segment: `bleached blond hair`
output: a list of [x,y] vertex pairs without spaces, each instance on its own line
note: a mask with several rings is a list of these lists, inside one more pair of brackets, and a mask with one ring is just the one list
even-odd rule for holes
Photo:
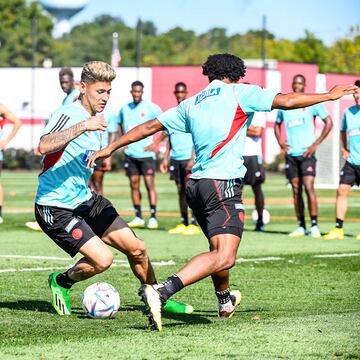
[[111,82],[116,77],[116,73],[112,67],[108,64],[104,62],[100,61],[92,61],[84,64],[82,71],[81,77],[81,81],[87,83],[93,83],[97,81]]

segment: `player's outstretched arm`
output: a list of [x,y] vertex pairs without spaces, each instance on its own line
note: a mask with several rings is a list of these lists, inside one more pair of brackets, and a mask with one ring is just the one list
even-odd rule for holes
[[8,109],[3,105],[0,105],[0,116],[7,120],[11,122],[13,126],[11,131],[8,136],[4,139],[0,141],[0,150],[4,148],[14,137],[22,125],[21,121]]
[[290,94],[279,94],[275,96],[272,106],[273,109],[282,109],[286,110],[306,107],[323,102],[336,100],[346,95],[353,94],[357,91],[359,91],[358,87],[354,85],[338,85],[334,87],[329,91],[330,92],[319,94],[289,93]]
[[99,116],[94,116],[84,121],[80,122],[69,128],[65,130],[58,132],[50,133],[42,136],[40,140],[39,146],[39,150],[42,155],[54,152],[64,147],[71,141],[79,136],[83,133],[87,131],[106,130],[106,122],[103,115]]
[[88,168],[91,168],[97,159],[102,158],[106,158],[110,156],[114,151],[120,148],[143,139],[160,131],[165,129],[158,119],[153,119],[135,127],[107,147],[101,150],[94,153],[90,158],[87,165]]

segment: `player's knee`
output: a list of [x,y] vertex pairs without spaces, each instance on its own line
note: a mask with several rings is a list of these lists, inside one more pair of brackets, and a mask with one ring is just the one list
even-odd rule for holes
[[218,271],[226,270],[232,268],[235,264],[236,260],[236,256],[234,254],[230,253],[228,253],[218,252],[218,264],[219,269]]
[[130,250],[128,255],[130,256],[133,261],[137,262],[141,262],[148,257],[147,256],[146,246],[145,243],[143,241],[139,240],[138,244],[135,248]]
[[348,192],[348,189],[344,188],[345,187],[340,186],[337,191],[337,195],[341,197],[345,197],[344,196],[346,197]]
[[97,273],[101,273],[105,271],[112,265],[113,260],[113,256],[112,254],[108,254],[104,256],[103,256],[99,259],[96,261],[95,266]]

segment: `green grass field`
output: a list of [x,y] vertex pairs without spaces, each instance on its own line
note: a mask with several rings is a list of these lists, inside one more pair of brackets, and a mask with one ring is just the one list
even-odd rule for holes
[[[207,279],[185,289],[176,295],[176,299],[191,303],[196,311],[191,315],[164,316],[164,329],[162,333],[150,332],[146,319],[141,312],[142,306],[137,296],[138,282],[123,263],[117,263],[104,274],[74,286],[72,297],[74,313],[71,317],[60,317],[52,311],[46,278],[53,268],[65,268],[74,262],[44,235],[26,229],[24,223],[33,219],[32,211],[34,194],[36,187],[36,173],[3,172],[2,179],[5,191],[4,224],[0,225],[0,359],[248,359],[360,359],[360,243],[354,237],[360,229],[360,191],[353,191],[350,196],[348,217],[353,221],[345,222],[346,238],[342,241],[326,241],[309,238],[291,239],[286,234],[296,227],[293,208],[289,201],[291,193],[282,176],[270,175],[264,188],[269,203],[268,208],[273,218],[265,233],[258,234],[252,231],[253,226],[248,219],[238,256],[241,260],[231,272],[231,287],[242,291],[243,299],[238,311],[230,321],[220,321],[217,317],[217,305],[211,281]],[[159,281],[173,273],[194,255],[207,249],[207,240],[202,236],[169,236],[167,230],[177,223],[178,217],[163,215],[160,219],[161,230],[155,231],[140,230],[136,233],[146,241],[152,261],[174,261],[175,265],[155,266]],[[115,319],[103,321],[86,319],[81,308],[81,292],[94,281],[107,281],[119,290],[122,302],[121,310]],[[132,210],[127,180],[121,172],[106,175],[105,188],[108,196],[120,211]],[[157,185],[159,196],[158,212],[170,214],[178,211],[175,185],[164,176],[157,176]],[[334,190],[322,190],[318,192],[320,201],[320,229],[326,233],[333,225],[334,204],[330,202],[335,196]],[[328,257],[329,254],[351,254],[352,256]],[[244,199],[251,199],[251,192],[246,188]],[[116,252],[115,260],[123,260],[124,256]],[[254,206],[248,205],[248,215]],[[45,259],[52,256],[59,259]]]

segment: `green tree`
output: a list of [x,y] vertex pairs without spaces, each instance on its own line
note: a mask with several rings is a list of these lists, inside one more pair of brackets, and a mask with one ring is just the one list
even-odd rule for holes
[[32,60],[32,19],[36,18],[36,66],[41,65],[45,57],[49,57],[52,51],[54,43],[51,34],[53,26],[51,19],[42,12],[37,2],[28,3],[26,0],[0,0],[0,66],[31,66]]

